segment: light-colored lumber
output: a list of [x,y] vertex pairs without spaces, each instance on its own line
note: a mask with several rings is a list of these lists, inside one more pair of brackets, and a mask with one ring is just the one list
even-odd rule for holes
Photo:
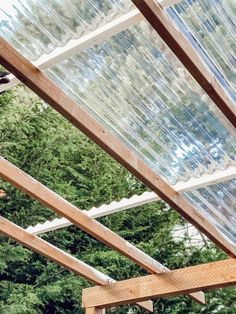
[[143,268],[152,273],[158,272],[167,270],[165,267],[143,252],[110,230],[94,219],[89,217],[81,210],[67,201],[51,190],[6,160],[2,157],[0,157],[0,177],[9,182],[14,186],[37,200],[45,206],[51,209],[60,215],[65,217],[77,226],[95,238],[126,256]]
[[85,310],[85,314],[103,314],[107,313],[105,311],[105,309],[97,309],[94,307],[89,307],[91,308],[86,308]]
[[56,247],[42,239],[36,236],[29,233],[22,228],[13,223],[6,219],[0,216],[0,233],[1,233],[21,244],[26,247],[44,256],[60,265],[73,272],[77,274],[82,276],[92,282],[101,285],[108,284],[113,281],[111,278],[92,267],[79,260]]
[[151,298],[152,299],[170,297],[193,292],[199,290],[212,289],[225,287],[236,284],[236,259],[228,259],[223,261],[209,263],[180,269],[158,275],[151,275],[117,282],[108,286],[96,287],[85,289],[83,290],[82,301],[83,307],[95,306],[110,307],[118,305],[131,303]]
[[[19,189],[62,216],[65,217],[77,226],[98,240],[127,257],[150,273],[158,273],[170,270],[133,245],[92,218],[87,215],[81,210],[67,201],[21,170],[6,160],[2,157],[0,157],[0,178],[1,178],[9,182]],[[203,296],[203,292],[198,292],[190,296],[200,302],[202,302]]]
[[[6,219],[0,216],[0,233],[1,233],[39,254],[49,259],[71,271],[78,275],[79,275],[96,284],[103,285],[109,284],[116,281],[113,279],[67,253],[63,251],[44,240],[38,237],[27,232],[27,231]],[[151,301],[144,301],[137,304],[147,311],[152,313],[153,309],[153,305]]]
[[96,310],[95,307],[90,307],[85,309],[85,314],[96,314]]
[[182,33],[176,29],[171,19],[163,9],[160,3],[154,0],[132,0],[132,1],[140,11],[146,19],[153,27],[163,40],[169,47],[191,74],[207,94],[214,102],[233,126],[236,127],[236,110],[232,100],[227,95],[224,89],[205,65],[196,51]]
[[[84,213],[93,218],[97,218],[101,217],[122,211],[161,200],[159,196],[153,192],[145,192],[140,195],[135,195],[129,198],[124,198],[119,201],[114,201],[109,204],[104,204],[99,207],[94,207],[88,210],[85,210]],[[226,169],[222,170],[217,170],[210,174],[205,174],[198,178],[192,178],[185,182],[179,182],[172,186],[177,192],[184,192],[193,190],[197,189],[228,180],[236,177],[236,166],[231,166]],[[44,233],[66,227],[72,225],[70,221],[65,218],[56,218],[51,221],[45,221],[44,223],[40,223],[34,226],[27,227],[27,231],[33,234],[39,234]]]
[[4,40],[0,38],[0,63],[7,69],[14,74],[23,82],[44,100],[90,138],[141,181],[172,207],[178,211],[185,218],[214,242],[228,254],[232,256],[236,256],[236,246],[225,238],[214,225],[203,216],[198,210],[188,203],[186,199],[177,192],[158,175],[151,170],[146,164],[139,159],[137,155],[124,145],[118,138],[113,135],[100,124],[88,113],[69,97],[63,93],[60,89],[39,70],[20,54],[10,45]]
[[[129,12],[107,24],[78,39],[72,39],[66,46],[56,48],[53,52],[47,55],[44,55],[34,63],[39,69],[46,69],[50,66],[54,65],[90,47],[103,41],[119,32],[128,28],[142,20],[144,18],[138,9],[134,9]],[[172,21],[168,19],[168,22],[173,31],[177,32],[184,42],[185,46],[191,51],[191,55],[194,55],[195,64],[199,65],[203,71],[202,71],[208,78],[208,83],[205,84],[205,80],[199,79],[208,91],[214,98],[214,92],[213,95],[211,89],[216,89],[221,94],[225,101],[219,101],[219,105],[222,107],[226,103],[230,102],[227,98],[223,89],[202,63],[199,57],[192,47],[180,33],[173,29],[172,25]],[[13,75],[9,75],[10,82],[7,84],[0,85],[0,92],[6,90],[15,86],[20,81]],[[179,0],[164,0],[159,2],[160,4],[160,8],[166,8],[179,2]],[[231,134],[234,134],[234,128],[232,129],[226,122],[225,125],[229,130]],[[226,109],[231,117],[231,111],[235,113],[231,105],[229,110]],[[186,65],[191,66],[187,59],[185,63],[181,60],[185,66],[190,70]],[[221,120],[225,118],[217,114]],[[193,69],[196,73],[196,77],[198,72]],[[180,57],[182,57],[182,53],[180,53]],[[220,98],[216,96],[217,99]],[[192,72],[190,72],[194,76]]]

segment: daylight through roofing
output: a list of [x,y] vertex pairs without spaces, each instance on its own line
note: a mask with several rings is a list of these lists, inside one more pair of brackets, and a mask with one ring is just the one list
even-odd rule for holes
[[[47,69],[45,73],[64,91],[106,127],[117,136],[153,170],[173,185],[179,181],[186,181],[193,177],[199,177],[205,173],[211,173],[218,169],[224,169],[235,164],[235,130],[229,129],[218,109],[147,22],[143,21],[136,25],[86,50]],[[60,1],[60,12],[55,1],[36,0],[32,1],[20,0],[22,1],[11,1],[1,14],[1,35],[30,60],[35,60],[43,54],[49,53],[58,46],[63,46],[71,39],[86,33],[128,11],[133,7],[131,1],[106,1],[98,2],[94,0],[82,1],[82,6],[78,8],[78,2],[72,0],[67,7],[67,1]],[[226,8],[223,0],[208,7],[208,11],[204,14],[204,8],[213,1],[196,1],[186,0],[167,10],[172,16],[207,63],[211,70],[229,94],[235,101],[235,44],[232,37],[232,30],[236,26],[233,22],[235,3]],[[235,181],[230,181],[223,184],[190,192],[184,196],[209,218],[229,238],[236,243],[236,238],[233,230],[235,226],[235,211],[232,206],[235,202],[234,195],[236,191]],[[218,197],[224,200],[217,203]],[[225,39],[221,43],[222,35]]]
[[216,78],[217,78],[234,101],[236,103],[236,43],[235,39],[236,29],[236,17],[235,0],[205,0],[197,1],[183,0],[178,3],[167,10],[179,29],[183,32],[200,55]]

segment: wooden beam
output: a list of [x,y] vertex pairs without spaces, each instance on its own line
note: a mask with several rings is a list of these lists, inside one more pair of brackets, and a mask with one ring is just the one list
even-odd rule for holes
[[100,272],[81,261],[63,251],[49,243],[38,237],[29,233],[22,228],[4,218],[0,216],[0,233],[1,233],[39,254],[53,261],[71,271],[78,275],[83,277],[94,283],[102,285],[109,284],[110,282],[114,282],[114,280],[106,275]]
[[[153,192],[145,192],[140,195],[135,195],[129,198],[124,198],[119,201],[114,201],[109,204],[104,204],[99,207],[92,207],[91,209],[83,211],[88,215],[93,218],[101,217],[136,207],[161,200],[159,196]],[[236,166],[231,166],[226,169],[222,170],[217,170],[210,174],[205,174],[198,178],[192,178],[185,182],[179,182],[172,186],[177,192],[184,192],[193,190],[228,180],[236,177]],[[27,227],[27,231],[33,234],[39,234],[44,233],[66,227],[72,225],[70,221],[64,218],[56,218],[53,220],[49,221],[32,226]]]
[[[0,233],[1,233],[39,254],[47,258],[73,272],[96,284],[102,285],[106,285],[116,281],[92,267],[72,256],[40,238],[27,232],[27,231],[6,219],[0,216]],[[149,312],[153,312],[153,305],[151,301],[145,301],[136,303],[145,310]]]
[[0,157],[0,178],[1,178],[9,182],[17,188],[37,200],[45,206],[51,209],[60,215],[65,217],[77,226],[95,238],[129,258],[147,271],[153,273],[165,271],[165,267],[157,262],[149,256],[110,230],[94,219],[85,214],[84,212],[61,197],[57,194],[36,180],[25,173],[2,157]]
[[176,29],[172,21],[165,12],[160,4],[159,4],[154,0],[132,0],[132,1],[140,11],[146,19],[153,27],[163,40],[169,47],[199,84],[232,124],[236,128],[236,111],[234,105],[227,95],[223,87],[219,83],[211,72],[206,67],[198,54],[181,32]]
[[7,69],[14,74],[23,82],[45,101],[61,114],[103,149],[122,165],[172,207],[178,211],[185,218],[214,242],[228,254],[232,256],[236,256],[236,246],[227,240],[213,224],[208,220],[182,196],[178,193],[158,175],[151,170],[146,164],[139,159],[137,155],[128,148],[116,137],[107,130],[88,113],[69,97],[62,92],[59,88],[38,69],[33,65],[4,40],[0,38],[0,63]]
[[[46,187],[36,180],[25,173],[2,157],[0,157],[0,178],[1,178],[9,182],[22,191],[26,193],[60,215],[65,217],[77,226],[98,240],[127,257],[150,273],[159,273],[164,271],[168,271],[170,270],[139,249],[137,248],[103,225],[87,215],[82,211]],[[204,296],[202,292],[198,292],[198,293],[191,295],[192,298],[201,303],[204,303]]]
[[83,290],[82,301],[83,307],[89,307],[93,306],[108,307],[124,304],[127,304],[151,298],[152,299],[170,297],[193,292],[202,289],[212,289],[225,287],[236,284],[236,259],[229,259],[222,261],[209,263],[180,269],[158,275],[151,275],[117,282],[108,286],[96,287],[85,289]]

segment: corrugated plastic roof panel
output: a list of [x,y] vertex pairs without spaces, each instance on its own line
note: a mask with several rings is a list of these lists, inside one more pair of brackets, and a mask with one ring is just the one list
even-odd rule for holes
[[227,238],[234,243],[236,243],[236,179],[235,179],[209,186],[205,188],[198,189],[193,191],[184,193],[188,200],[211,221],[219,228]]
[[48,54],[57,47],[65,45],[69,40],[77,38],[111,21],[116,17],[118,17],[130,10],[133,5],[129,0],[105,0],[101,1],[93,0],[80,1],[76,0],[6,0],[0,7],[0,35],[9,42],[26,57],[33,61],[37,59],[43,54]]
[[[135,26],[116,35],[102,43],[94,46],[48,69],[46,73],[55,83],[93,116],[113,133],[120,138],[122,142],[132,150],[152,169],[170,183],[174,184],[178,181],[186,181],[192,177],[198,177],[205,173],[211,173],[217,169],[225,169],[230,165],[235,165],[236,147],[235,130],[230,127],[218,109],[147,22],[143,21]],[[18,10],[16,14],[14,5],[9,6],[10,10],[1,15],[1,32],[7,40],[21,52],[32,60],[51,51],[59,45],[64,45],[68,40],[95,28],[97,24],[111,19],[114,14],[118,15],[130,8],[132,4],[128,1],[104,1],[104,3],[112,4],[112,8],[102,15],[95,6],[96,0],[80,1],[85,5],[89,5],[89,10],[81,10],[76,7],[68,11],[66,5],[69,1],[20,0],[14,2]],[[235,224],[233,220],[225,227],[230,220],[222,220],[225,213],[225,203],[229,208],[228,200],[224,202],[224,206],[218,207],[212,204],[213,198],[208,189],[202,189],[185,195],[191,203],[195,204],[198,209],[208,216],[230,240],[235,239],[233,231]],[[60,20],[60,10],[56,13],[55,8],[58,3],[64,6],[67,16],[75,19],[74,28],[70,27],[63,10]],[[217,186],[214,191],[215,198],[222,194],[222,187]],[[43,12],[50,12],[55,17],[48,20],[49,15],[45,14],[45,22]],[[76,1],[71,1],[71,5],[75,5]],[[29,18],[28,13],[34,13]],[[208,200],[207,204],[202,199]]]
[[236,0],[183,0],[172,7],[167,9],[168,12],[178,27],[185,35],[189,40],[193,46],[198,52],[209,68],[215,76],[221,83],[236,103]]
[[205,172],[211,172],[217,169],[223,169],[231,164],[235,164],[235,138],[231,135],[218,118],[219,111],[201,88],[188,73],[174,55],[146,22],[142,21],[141,23],[112,37],[108,40],[54,66],[46,72],[62,89],[93,115],[103,124],[118,135],[122,141],[138,154],[153,170],[159,173],[172,184],[179,180],[187,180],[193,176],[199,176]]

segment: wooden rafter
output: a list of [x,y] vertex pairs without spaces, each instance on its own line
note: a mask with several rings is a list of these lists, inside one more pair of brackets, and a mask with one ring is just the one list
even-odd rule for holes
[[0,232],[26,247],[44,256],[71,271],[87,279],[92,282],[97,284],[102,285],[108,284],[113,281],[110,277],[100,272],[79,260],[40,238],[27,232],[27,231],[6,219],[0,216]]
[[[1,178],[9,182],[19,189],[62,216],[65,217],[77,226],[98,240],[127,257],[150,273],[160,273],[166,271],[170,270],[136,247],[125,240],[115,233],[84,213],[84,212],[61,197],[30,176],[25,173],[2,157],[0,157],[0,178]],[[202,292],[198,292],[191,295],[192,298],[201,303],[204,303],[204,295]]]
[[181,32],[178,31],[174,26],[172,21],[165,12],[160,4],[153,0],[132,0],[132,1],[140,11],[146,19],[153,27],[159,35],[187,69],[199,84],[232,124],[236,128],[236,112],[235,107],[220,84],[210,72],[204,64],[198,54]]
[[222,261],[209,263],[180,269],[158,275],[151,275],[117,282],[108,286],[96,287],[85,289],[83,290],[82,301],[83,307],[109,307],[124,304],[128,304],[139,301],[143,301],[150,298],[152,299],[168,297],[189,293],[202,289],[212,289],[225,287],[236,284],[236,259],[229,259]]
[[[29,233],[22,228],[13,223],[6,219],[0,216],[0,233],[1,233],[39,254],[53,261],[78,275],[79,275],[96,284],[102,285],[106,285],[116,281],[92,267],[72,256],[40,238]],[[136,304],[144,309],[149,312],[153,312],[153,306],[151,301],[143,301]]]
[[146,164],[139,159],[137,155],[128,148],[117,138],[108,131],[89,114],[74,101],[59,89],[55,84],[3,39],[0,39],[0,63],[29,87],[33,91],[67,119],[80,130],[90,138],[141,181],[152,190],[172,207],[178,211],[185,218],[214,242],[228,254],[232,256],[236,256],[236,246],[232,243],[226,240],[216,227],[211,223],[195,208],[182,196],[177,192],[158,175],[151,170]]

